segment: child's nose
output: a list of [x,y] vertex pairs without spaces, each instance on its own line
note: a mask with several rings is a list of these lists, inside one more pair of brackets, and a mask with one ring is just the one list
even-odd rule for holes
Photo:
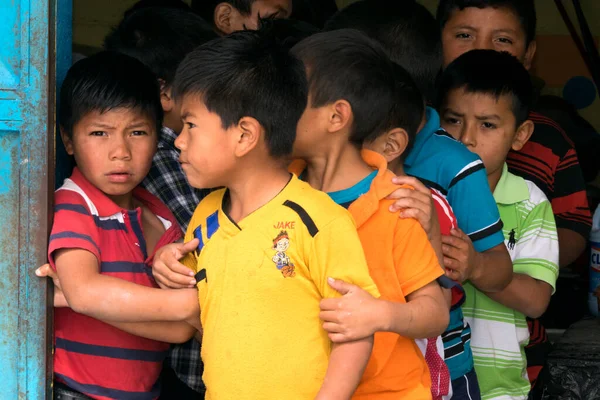
[[131,159],[131,151],[126,141],[121,139],[122,140],[117,139],[117,140],[114,144],[113,148],[111,150],[110,158],[113,159],[123,160],[127,160]]

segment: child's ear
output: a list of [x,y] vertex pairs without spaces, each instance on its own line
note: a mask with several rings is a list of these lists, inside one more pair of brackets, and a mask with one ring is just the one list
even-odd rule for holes
[[241,29],[236,28],[236,20],[239,16],[239,12],[230,4],[226,2],[223,2],[218,4],[215,8],[214,15],[214,25],[218,30],[226,35]]
[[242,117],[239,121],[236,127],[238,131],[236,135],[235,154],[236,157],[243,157],[259,145],[261,138],[264,134],[264,130],[260,123],[255,118],[249,117]]
[[399,128],[395,128],[390,131],[386,134],[387,138],[384,150],[384,156],[389,160],[388,162],[392,161],[402,156],[406,149],[409,143],[409,136],[405,129]]
[[167,86],[164,80],[159,79],[160,89],[160,96],[162,108],[164,113],[168,113],[172,111],[174,107],[174,101],[172,95],[172,88]]
[[530,138],[534,130],[534,124],[531,120],[527,120],[521,124],[518,128],[516,133],[513,139],[513,142],[511,148],[516,151],[520,151]]
[[526,51],[525,56],[523,63],[523,64],[527,70],[531,70],[530,69],[532,65],[535,54],[536,53],[537,45],[535,40],[532,40],[528,46]]
[[328,121],[328,129],[330,133],[337,132],[351,125],[353,121],[353,115],[352,108],[349,102],[345,100],[339,100],[331,105],[330,110],[330,115]]
[[73,155],[74,153],[73,148],[73,144],[72,140],[62,126],[60,126],[60,132],[63,143],[68,155],[74,156]]

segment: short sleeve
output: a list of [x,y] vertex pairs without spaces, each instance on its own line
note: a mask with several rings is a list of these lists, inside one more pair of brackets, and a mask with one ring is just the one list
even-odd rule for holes
[[437,216],[438,221],[440,226],[440,231],[442,235],[451,235],[451,230],[457,227],[456,217],[455,216],[451,206],[445,198],[436,189],[431,189],[433,202]]
[[555,172],[554,181],[554,189],[553,196],[551,200],[553,211],[555,214],[557,227],[572,230],[587,238],[591,229],[591,215],[587,199],[585,182],[575,150],[572,147],[560,160]]
[[198,257],[209,239],[208,230],[210,229],[213,235],[219,228],[218,217],[218,206],[222,198],[223,191],[216,191],[204,198],[197,206],[188,224],[184,238],[184,242],[188,242],[196,238],[200,240],[196,251],[188,253],[180,262],[195,272],[198,272]]
[[475,250],[479,252],[484,252],[504,242],[501,222],[498,209],[489,186],[485,169],[480,161],[479,161],[467,166],[455,176],[449,187],[447,198],[455,214],[459,228],[468,235],[473,243]]
[[[194,231],[199,226],[198,219],[196,213],[194,213],[187,227],[184,237],[184,243],[187,243],[195,238]],[[197,273],[197,260],[200,250],[188,253],[180,262],[187,267],[193,271]]]
[[355,224],[349,214],[345,216],[336,218],[325,226],[320,228],[314,238],[309,260],[309,267],[311,276],[323,298],[340,297],[339,293],[329,286],[327,281],[328,277],[342,280],[360,287],[376,297],[380,296],[378,289],[370,276],[365,257]]
[[54,220],[49,240],[48,257],[49,262],[52,268],[56,270],[54,255],[57,250],[64,249],[80,249],[88,251],[96,256],[100,264],[101,260],[100,240],[97,222],[97,217],[93,216],[86,202],[81,195],[73,191],[63,189],[55,192],[54,200],[55,204],[54,211]]
[[559,257],[558,237],[551,205],[546,199],[533,208],[528,214],[521,228],[521,235],[514,246],[514,254],[513,258],[514,272],[524,274],[536,279],[543,281],[551,285],[554,292],[559,269],[558,267]]
[[434,281],[444,274],[434,250],[431,245],[425,232],[416,220],[410,219],[399,219],[397,223],[394,235],[393,252],[397,277],[403,294],[406,296]]

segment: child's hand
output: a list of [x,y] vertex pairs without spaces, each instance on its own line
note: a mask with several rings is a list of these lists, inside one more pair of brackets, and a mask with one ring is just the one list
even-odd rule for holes
[[194,239],[186,243],[173,243],[165,246],[158,250],[155,255],[152,270],[154,278],[160,287],[164,289],[170,288],[171,289],[190,288],[195,287],[196,283],[193,272],[187,267],[179,262],[183,257],[197,248],[199,243],[198,239]]
[[323,299],[320,303],[320,319],[324,321],[323,327],[328,333],[330,340],[335,343],[340,343],[362,339],[373,335],[376,331],[381,330],[379,325],[379,318],[381,314],[378,310],[379,300],[375,298],[359,287],[345,282],[341,280],[336,280],[332,278],[328,278],[328,284],[344,296],[340,298],[333,298]]
[[453,229],[450,236],[442,236],[442,249],[444,257],[444,264],[447,276],[456,281],[461,283],[472,278],[475,271],[476,259],[478,256],[469,237],[459,229]]
[[55,287],[56,288],[61,289],[61,287],[59,279],[57,273],[53,270],[49,264],[44,264],[35,271],[36,276],[41,277],[46,277],[51,278]]
[[35,272],[38,277],[46,277],[51,278],[54,284],[54,307],[70,307],[62,291],[57,273],[51,268],[49,264],[45,264],[38,268]]
[[417,178],[407,176],[393,177],[393,183],[400,185],[409,185],[415,189],[403,188],[399,188],[389,195],[386,199],[396,200],[394,204],[390,206],[390,211],[395,212],[402,210],[399,217],[406,218],[413,218],[418,221],[431,240],[434,235],[439,235],[439,224],[435,210],[430,189],[421,183]]

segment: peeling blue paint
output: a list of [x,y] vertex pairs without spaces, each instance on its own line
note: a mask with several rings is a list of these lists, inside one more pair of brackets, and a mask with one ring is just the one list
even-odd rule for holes
[[[49,292],[47,282],[34,276],[34,268],[46,260],[49,202],[53,179],[49,174],[53,161],[50,157],[54,148],[55,128],[48,114],[55,100],[48,89],[54,82],[49,62],[55,50],[50,48],[50,34],[56,34],[50,22],[63,19],[53,17],[61,12],[55,8],[68,3],[68,11],[65,15],[70,33],[71,3],[64,0],[0,0],[0,36],[4,45],[0,47],[0,220],[3,224],[0,230],[0,337],[0,375],[2,379],[2,399],[50,399],[51,330],[46,329],[51,321],[48,305]],[[69,33],[67,46],[71,46]]]

